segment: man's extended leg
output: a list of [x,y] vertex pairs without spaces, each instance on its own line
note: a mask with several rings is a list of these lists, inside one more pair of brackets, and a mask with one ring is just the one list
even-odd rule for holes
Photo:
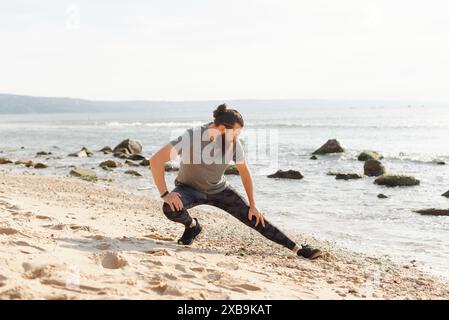
[[216,194],[208,195],[207,205],[208,204],[215,206],[227,212],[248,226],[254,229],[270,240],[283,246],[304,257],[312,259],[316,258],[321,254],[320,250],[304,245],[300,247],[292,240],[275,226],[265,219],[265,227],[260,223],[255,227],[256,222],[254,218],[251,222],[248,218],[249,205],[246,199],[237,192],[232,186],[228,185],[226,189],[221,192]]
[[248,219],[249,205],[244,197],[241,196],[232,186],[228,185],[226,189],[221,192],[216,194],[208,195],[208,199],[207,204],[215,206],[227,212],[248,226],[256,230],[268,239],[286,247],[292,251],[297,244],[293,241],[275,226],[265,219],[265,227],[263,227],[261,223],[255,228],[255,218],[251,221]]

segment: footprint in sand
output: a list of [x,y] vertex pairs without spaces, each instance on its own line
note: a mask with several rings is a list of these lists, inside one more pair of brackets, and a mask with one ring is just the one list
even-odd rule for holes
[[149,254],[156,256],[170,256],[172,255],[168,250],[164,249],[152,249],[144,251],[144,253]]
[[225,262],[219,262],[216,264],[219,268],[220,267],[231,270],[238,270],[239,268],[238,264]]
[[184,296],[183,295],[183,293],[177,288],[173,286],[169,286],[169,285],[163,283],[159,283],[158,285],[151,287],[151,291],[152,290],[161,295]]
[[21,246],[33,248],[38,250],[42,252],[45,252],[46,250],[42,248],[32,245],[24,241],[13,241],[12,244],[19,246]]
[[212,282],[220,280],[222,278],[222,274],[221,274],[217,272],[212,272],[214,273],[210,273],[203,277],[210,282]]
[[58,231],[64,230],[68,228],[68,226],[64,224],[58,224],[54,225],[45,225],[42,227],[54,230],[60,230]]
[[100,241],[100,240],[104,240],[105,238],[104,236],[100,235],[93,235],[89,236],[86,236],[86,238],[87,238]]
[[169,241],[174,241],[175,239],[170,237],[166,237],[155,234],[150,234],[148,235],[144,235],[145,238],[154,239],[152,240]]
[[194,267],[190,268],[192,271],[199,272],[204,272],[205,270],[205,268],[203,267]]
[[92,232],[92,231],[91,227],[87,226],[83,226],[72,224],[56,224],[54,225],[45,225],[42,227],[56,230],[66,230],[70,229],[76,231],[80,230],[85,231]]
[[164,273],[164,277],[170,280],[174,280],[173,281],[178,279],[175,275],[167,273]]
[[[140,263],[148,263],[154,266],[163,266],[163,263],[159,261],[155,260],[157,261],[153,260],[140,260]],[[150,267],[149,265],[148,267]]]
[[117,269],[122,268],[128,265],[128,261],[116,253],[114,252],[106,252],[108,253],[98,255],[96,256],[99,261],[104,268],[111,269]]
[[0,228],[0,234],[7,235],[13,235],[18,233],[19,232],[15,229],[6,227],[7,228]]
[[53,220],[52,218],[47,216],[41,215],[36,215],[35,217],[36,219],[45,220]]
[[70,226],[69,224],[69,228],[73,230],[80,230],[85,231],[92,232],[92,228],[88,226],[84,226],[76,225],[71,224]]
[[243,284],[239,284],[231,285],[231,288],[236,289],[241,289],[251,291],[256,291],[263,290],[259,287],[248,283],[241,283]]
[[110,244],[106,242],[102,242],[102,243],[96,245],[95,247],[100,250],[107,250],[111,248],[111,244]]
[[55,268],[57,266],[51,265],[35,265],[27,262],[23,262],[22,266],[24,270],[23,277],[27,279],[35,279],[50,276]]
[[187,273],[184,273],[180,275],[180,277],[188,279],[192,279],[197,278],[196,275]]
[[[78,291],[70,288],[65,281],[58,280],[54,279],[43,279],[39,282],[41,282],[41,284],[59,287],[72,291]],[[82,290],[98,292],[103,290],[105,289],[84,285],[80,285],[75,287],[78,289],[80,289]]]
[[184,266],[180,264],[175,264],[175,269],[182,272],[186,272],[186,270]]
[[5,281],[8,279],[4,276],[0,275],[0,288],[4,286],[5,286],[4,280]]

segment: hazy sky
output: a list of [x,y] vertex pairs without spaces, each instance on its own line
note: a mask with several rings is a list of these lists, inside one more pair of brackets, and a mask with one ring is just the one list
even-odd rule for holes
[[0,1],[0,92],[46,96],[65,96],[95,99],[175,99],[284,98],[449,100],[449,1],[377,0],[304,1],[294,0],[182,0],[74,1],[52,0],[28,1]]

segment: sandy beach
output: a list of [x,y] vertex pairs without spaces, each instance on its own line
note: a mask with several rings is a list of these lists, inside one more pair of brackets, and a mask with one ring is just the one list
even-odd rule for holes
[[148,196],[132,195],[99,182],[93,183],[74,178],[26,174],[0,173],[0,299],[364,299],[443,299],[449,297],[448,283],[443,279],[434,277],[416,269],[412,264],[401,265],[383,258],[367,256],[338,248],[329,243],[301,235],[289,234],[300,243],[306,242],[319,246],[326,252],[322,259],[310,261],[295,256],[287,250],[270,242],[223,211],[205,212],[199,207],[191,210],[192,216],[199,217],[205,230],[191,247],[178,246],[175,241],[184,228],[167,220],[161,211],[162,201]]

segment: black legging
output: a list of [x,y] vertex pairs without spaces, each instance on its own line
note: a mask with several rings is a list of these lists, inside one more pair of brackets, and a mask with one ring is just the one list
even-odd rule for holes
[[291,250],[295,247],[296,243],[294,242],[275,226],[265,219],[265,227],[259,222],[258,227],[255,226],[256,221],[255,217],[251,222],[248,218],[249,206],[247,200],[238,193],[233,187],[228,184],[224,190],[215,194],[208,194],[199,191],[191,187],[176,181],[176,186],[173,192],[177,192],[181,194],[181,198],[184,208],[178,211],[173,211],[167,203],[163,203],[163,211],[167,218],[175,222],[182,223],[187,227],[191,225],[192,219],[187,210],[198,205],[206,204],[217,207],[227,212],[248,226],[256,230],[270,240],[286,247]]

